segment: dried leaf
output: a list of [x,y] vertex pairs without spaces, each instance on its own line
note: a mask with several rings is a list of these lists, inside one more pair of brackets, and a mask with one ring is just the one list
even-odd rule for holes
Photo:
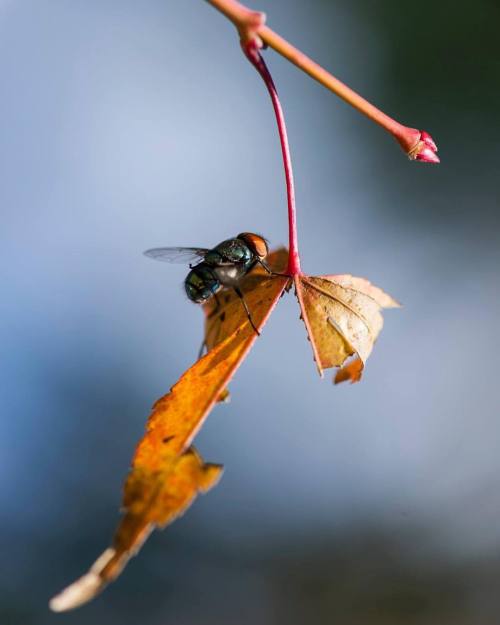
[[112,547],[105,550],[92,566],[88,572],[51,600],[50,605],[51,609],[58,612],[75,608],[92,599],[120,574],[130,558],[135,555],[151,532],[156,527],[163,527],[173,521],[187,509],[199,492],[206,492],[216,484],[222,474],[222,466],[213,464],[205,464],[192,446],[188,451],[166,463],[164,469],[153,474],[146,470],[132,471],[127,481],[125,492],[124,505],[127,511],[120,523],[115,535]]
[[[239,327],[248,323],[247,316],[240,299],[232,289],[227,289],[218,294],[217,300],[211,299],[204,306],[205,316],[205,346],[209,350],[222,341]],[[270,283],[262,281],[263,277],[269,279],[269,275],[262,267],[258,266],[247,276],[240,286],[252,316],[254,310],[259,307],[259,301],[262,287],[269,288]],[[270,253],[266,260],[269,267],[272,271],[279,274],[285,271],[288,261],[288,251],[284,248],[280,248]],[[226,388],[218,398],[218,402],[228,403],[230,399],[230,391]],[[291,280],[287,278],[284,289]]]
[[321,376],[325,368],[340,367],[353,353],[358,357],[337,373],[336,382],[349,379],[354,382],[359,380],[366,361],[383,326],[383,320],[380,309],[400,306],[398,302],[366,280],[348,275],[307,276],[303,275],[295,278],[294,283],[297,296],[317,367]]
[[334,378],[334,383],[337,384],[348,380],[352,383],[350,384],[360,381],[364,367],[363,362],[359,357],[355,357],[346,364],[339,368]]
[[[117,529],[112,546],[101,555],[88,572],[51,601],[51,608],[56,611],[69,610],[91,599],[119,575],[128,561],[138,551],[154,527],[164,527],[187,509],[198,493],[208,491],[220,478],[222,466],[205,463],[190,444],[214,404],[228,399],[227,385],[256,339],[256,334],[249,321],[241,300],[229,289],[220,294],[218,303],[213,301],[206,305],[205,342],[209,352],[186,371],[168,394],[155,403],[147,424],[146,433],[136,449],[131,470],[125,484],[123,504],[125,513]],[[366,280],[347,275],[317,277],[297,276],[294,281],[299,302],[318,368],[321,374],[324,368],[342,365],[347,358],[355,354],[355,358],[336,373],[335,381],[359,380],[366,360],[382,327],[381,307],[398,307],[397,302]],[[249,274],[240,286],[255,325],[260,330],[282,294],[291,284],[290,278],[267,274],[261,267]],[[287,251],[282,249],[270,255],[268,262],[275,273],[284,271],[287,261]]]
[[[221,474],[221,466],[205,464],[192,448],[186,451],[215,402],[223,397],[228,383],[254,343],[257,335],[251,326],[241,303],[237,307],[231,297],[221,305],[225,315],[207,321],[207,325],[218,333],[206,341],[212,349],[185,372],[169,393],[156,402],[147,424],[146,433],[136,449],[131,470],[125,484],[123,505],[125,514],[116,532],[113,545],[104,552],[87,573],[51,601],[51,608],[56,611],[68,610],[87,602],[100,592],[108,583],[117,577],[131,556],[136,553],[154,527],[163,527],[185,511],[198,492],[204,492],[215,484]],[[286,277],[270,276],[263,272],[255,271],[244,279],[242,288],[256,327],[261,329],[290,280]],[[282,258],[287,252],[282,250],[277,257]]]

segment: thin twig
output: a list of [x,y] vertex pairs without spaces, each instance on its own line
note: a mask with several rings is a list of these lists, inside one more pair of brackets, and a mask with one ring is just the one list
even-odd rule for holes
[[265,25],[266,17],[264,13],[253,11],[235,0],[206,0],[227,17],[237,27],[243,46],[253,40],[259,49],[264,44],[270,47],[370,119],[390,133],[397,141],[410,159],[435,163],[439,162],[436,145],[428,133],[401,124],[380,110],[334,76],[270,28]]

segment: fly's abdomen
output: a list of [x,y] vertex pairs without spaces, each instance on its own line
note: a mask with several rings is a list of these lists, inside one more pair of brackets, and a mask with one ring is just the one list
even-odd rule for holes
[[217,278],[224,287],[233,287],[237,286],[248,271],[248,265],[244,264],[228,264],[226,265],[222,265],[218,267],[214,267],[213,271]]
[[195,303],[202,303],[208,300],[221,286],[221,282],[215,274],[211,267],[202,262],[191,270],[185,280],[185,288],[188,298]]

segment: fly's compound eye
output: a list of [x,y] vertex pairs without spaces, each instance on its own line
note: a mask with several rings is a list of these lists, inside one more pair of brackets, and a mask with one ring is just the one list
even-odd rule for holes
[[259,235],[252,233],[247,232],[239,234],[237,238],[243,240],[248,246],[251,250],[259,259],[263,259],[267,256],[268,252],[268,246],[267,242],[265,238]]

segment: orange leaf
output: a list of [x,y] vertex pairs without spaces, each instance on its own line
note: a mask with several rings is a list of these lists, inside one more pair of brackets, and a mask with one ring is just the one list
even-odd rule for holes
[[[118,576],[129,559],[140,547],[154,527],[163,527],[185,511],[199,492],[205,492],[215,484],[221,474],[221,466],[205,464],[193,449],[186,451],[215,402],[223,397],[228,383],[254,343],[257,336],[250,324],[240,300],[236,303],[231,297],[221,305],[221,312],[207,320],[207,327],[218,331],[206,340],[211,350],[180,377],[169,393],[156,402],[147,424],[146,433],[139,443],[134,456],[131,470],[125,484],[123,505],[125,513],[115,535],[113,545],[104,552],[87,573],[51,601],[51,608],[56,611],[72,609],[91,599]],[[255,271],[246,277],[241,286],[255,325],[260,331],[290,280],[288,277],[270,276],[264,272]],[[280,249],[275,258],[282,259],[288,254]]]
[[[206,316],[205,325],[205,345],[209,350],[222,341],[239,327],[248,323],[247,316],[240,299],[232,289],[225,289],[217,297],[209,300],[204,306]],[[249,309],[252,313],[259,308],[262,288],[267,283],[262,281],[263,276],[269,280],[270,276],[266,272],[263,267],[257,266],[251,273],[247,275],[240,286]],[[288,257],[288,252],[284,247],[270,253],[266,260],[269,267],[276,273],[283,273],[287,267]]]
[[88,572],[51,600],[50,606],[53,611],[63,611],[75,608],[94,598],[105,586],[119,575],[128,561],[140,548],[155,526],[163,527],[182,514],[190,505],[198,493],[207,491],[216,484],[222,473],[222,467],[214,464],[205,464],[192,446],[188,451],[168,462],[161,471],[154,473],[147,470],[132,471],[127,481],[124,500],[126,512],[117,529],[112,546],[106,549],[92,566]]
[[350,380],[351,384],[360,381],[364,367],[363,362],[359,357],[355,357],[342,367],[338,369],[334,378],[334,383],[338,384],[344,381]]
[[342,365],[349,356],[356,354],[358,357],[337,373],[336,382],[349,379],[354,382],[359,380],[366,361],[383,326],[383,319],[379,309],[399,306],[398,302],[363,278],[357,278],[350,275],[304,276],[295,276],[294,283],[298,300],[319,373],[323,375],[324,369]]
[[[232,289],[228,289],[221,292],[218,296],[218,302],[214,299],[209,300],[204,306],[205,316],[205,346],[209,350],[222,341],[239,327],[248,323],[247,317],[241,301]],[[261,282],[263,277],[269,280],[269,276],[263,268],[258,265],[243,281],[240,287],[253,317],[254,311],[259,308],[259,301],[263,285],[268,283]],[[288,252],[284,247],[270,253],[266,260],[269,267],[276,273],[284,272],[288,262]],[[230,401],[230,393],[226,387],[216,401],[225,403]]]

